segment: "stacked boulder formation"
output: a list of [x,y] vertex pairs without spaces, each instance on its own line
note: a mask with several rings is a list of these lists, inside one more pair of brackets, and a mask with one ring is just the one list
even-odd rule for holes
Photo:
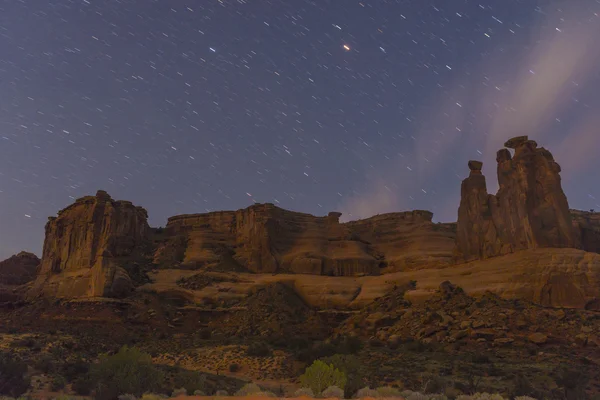
[[[560,168],[549,151],[544,148],[538,148],[537,143],[526,136],[511,139],[505,143],[505,148],[497,152],[497,170],[499,189],[496,195],[488,194],[485,178],[482,174],[482,163],[478,161],[469,161],[470,176],[461,183],[461,201],[458,214],[456,246],[456,256],[459,261],[468,261],[478,259],[484,259],[526,249],[550,247],[559,248],[572,247],[579,248],[583,246],[578,241],[567,199],[561,187]],[[514,157],[509,150],[514,148]]]

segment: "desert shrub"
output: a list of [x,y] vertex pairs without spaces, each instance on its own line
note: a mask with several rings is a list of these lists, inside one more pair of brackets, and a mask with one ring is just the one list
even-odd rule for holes
[[177,389],[173,390],[172,395],[171,393],[171,398],[173,398],[181,396],[186,396],[188,392],[185,388],[179,388],[181,389]]
[[432,394],[428,396],[427,396],[429,400],[448,400],[447,396],[444,394],[439,393],[435,394]]
[[376,391],[378,395],[377,397],[387,397],[385,398],[394,397],[402,397],[399,389],[387,386],[383,386],[385,387],[377,387]]
[[248,356],[257,357],[267,357],[272,355],[272,349],[264,342],[254,342],[248,346],[246,353]]
[[355,354],[359,352],[363,347],[363,343],[359,337],[355,336],[341,336],[336,338],[332,343],[335,348],[336,353],[343,354]]
[[118,400],[137,400],[136,396],[135,396],[131,394],[123,394],[118,396]]
[[53,375],[51,383],[51,387],[52,391],[58,391],[64,389],[67,383],[65,378],[61,375]]
[[239,364],[235,363],[231,363],[229,367],[229,371],[233,373],[240,371],[241,368]]
[[82,396],[86,396],[90,394],[90,393],[94,387],[94,383],[91,378],[87,375],[78,378],[73,381],[72,386],[73,391],[78,395]]
[[257,394],[262,392],[262,389],[257,385],[253,383],[249,383],[245,385],[235,393],[235,396],[249,396]]
[[86,375],[89,371],[91,365],[81,359],[76,361],[67,363],[62,367],[62,374],[66,379],[68,381],[73,381],[78,377]]
[[206,396],[206,393],[204,391],[200,390],[195,390],[193,393],[194,396]]
[[130,393],[136,396],[141,396],[145,391],[158,389],[163,381],[163,374],[152,363],[150,355],[142,352],[136,348],[131,348],[124,346],[114,355],[101,357],[100,362],[92,367],[90,374],[93,381],[96,392],[96,399],[100,400],[107,399],[115,399],[119,394],[126,393]]
[[196,391],[206,391],[206,375],[199,373],[195,371],[183,370],[178,371],[173,378],[173,383],[175,387],[183,388],[186,389],[187,393],[192,393]]
[[27,369],[27,365],[14,359],[14,357],[9,354],[4,353],[0,353],[0,395],[6,395],[16,397],[25,392],[28,388],[30,383],[30,379],[26,377]]
[[361,369],[361,364],[356,356],[347,354],[335,354],[335,355],[321,359],[324,363],[333,365],[334,367],[338,369],[346,375],[347,381],[345,388],[345,396],[349,398],[360,389],[363,384],[363,375]]
[[56,371],[56,364],[51,356],[47,354],[46,354],[44,355],[43,355],[35,362],[34,367],[37,370],[45,374],[48,374]]
[[343,399],[344,397],[344,390],[336,386],[328,386],[321,394],[321,396],[325,398],[334,398]]
[[304,387],[299,389],[294,392],[294,397],[302,397],[300,396],[311,397],[311,398],[315,397],[314,392],[309,388]]
[[329,365],[317,359],[313,364],[306,369],[304,374],[300,377],[300,381],[304,387],[312,389],[315,394],[320,394],[325,389],[330,386],[336,386],[343,389],[346,386],[347,378],[345,374],[330,364]]
[[372,389],[369,387],[364,387],[362,388],[361,388],[355,393],[354,397],[356,398],[360,398],[371,397],[376,398],[378,397],[378,393],[376,390]]
[[406,400],[429,400],[430,397],[426,395],[419,392],[413,392],[408,396],[407,395]]
[[215,396],[220,397],[228,397],[229,395],[229,393],[225,390],[218,390],[215,392]]

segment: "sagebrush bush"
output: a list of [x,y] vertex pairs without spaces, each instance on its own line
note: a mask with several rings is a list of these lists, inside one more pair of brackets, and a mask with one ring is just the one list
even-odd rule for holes
[[225,397],[229,396],[229,393],[225,390],[218,390],[215,392],[215,396],[220,396]]
[[175,375],[173,379],[173,383],[175,387],[182,388],[186,389],[187,393],[193,393],[196,391],[206,391],[206,375],[195,371],[183,370],[179,370]]
[[308,387],[312,389],[314,393],[318,395],[329,386],[336,386],[342,389],[346,386],[347,379],[345,374],[331,364],[329,365],[317,359],[313,364],[306,369],[304,374],[300,377],[300,381],[304,387]]
[[394,397],[402,397],[399,389],[387,386],[382,386],[384,387],[377,387],[376,391],[378,395],[377,397],[383,397],[387,398]]
[[128,393],[136,396],[140,396],[146,392],[158,389],[161,385],[164,378],[162,373],[152,364],[152,360],[150,356],[136,348],[124,346],[114,355],[101,357],[100,362],[92,367],[90,372],[96,392],[96,400],[109,400],[117,398],[119,394]]
[[171,397],[173,398],[181,396],[186,396],[188,392],[185,388],[179,388],[181,389],[176,389],[172,391]]
[[268,344],[264,342],[256,342],[249,345],[246,351],[247,356],[258,357],[267,357],[272,355],[272,350]]
[[257,394],[262,392],[262,390],[259,386],[254,383],[249,383],[245,385],[235,393],[235,396],[248,396]]
[[1,352],[0,355],[0,395],[4,395],[17,397],[24,393],[28,388],[30,384],[30,379],[26,377],[27,369],[27,365],[14,359],[13,355]]
[[406,396],[406,400],[429,400],[430,398],[430,396],[417,392],[412,392],[407,398]]
[[328,386],[321,394],[321,396],[325,398],[334,398],[343,399],[344,397],[344,390],[336,386]]
[[206,396],[205,392],[204,392],[201,390],[195,390],[193,393],[194,396]]
[[314,393],[312,390],[312,389],[305,387],[299,389],[294,392],[294,397],[299,397],[303,396],[308,397],[315,397]]
[[354,396],[356,398],[362,398],[369,397],[376,398],[378,397],[378,393],[376,390],[372,389],[369,387],[366,387],[359,389]]

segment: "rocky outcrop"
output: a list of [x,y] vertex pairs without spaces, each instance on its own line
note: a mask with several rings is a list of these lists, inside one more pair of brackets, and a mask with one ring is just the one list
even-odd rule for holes
[[578,245],[578,247],[586,251],[600,253],[600,212],[588,211],[571,210],[571,213],[575,238]]
[[469,161],[470,176],[461,183],[461,200],[458,216],[456,246],[456,258],[461,261],[487,258],[506,254],[525,249],[545,247],[578,247],[578,242],[573,230],[573,224],[566,197],[561,187],[560,168],[549,151],[543,148],[538,148],[536,143],[524,136],[514,138],[505,143],[505,147],[514,149],[514,157],[508,149],[499,150],[497,154],[497,170],[499,189],[496,195],[488,195],[485,177],[481,174],[482,163],[478,161]]
[[114,201],[105,191],[98,191],[96,195],[80,198],[73,204],[59,212],[57,217],[50,217],[47,225],[41,264],[30,296],[44,295],[61,298],[94,297],[100,296],[109,297],[118,297],[128,294],[132,288],[131,279],[122,266],[137,256],[148,240],[149,228],[147,222],[147,211],[126,201]]
[[432,265],[447,264],[451,258],[454,239],[454,226],[450,224],[432,224],[432,213],[425,211],[386,214],[363,220],[340,224],[339,219],[341,213],[333,212],[324,217],[320,217],[284,210],[271,204],[258,204],[242,210],[176,216],[169,219],[162,241],[155,254],[155,263],[167,267],[174,267],[228,271],[243,270],[259,273],[293,273],[340,276],[374,275],[404,268],[416,268]]
[[40,263],[40,259],[34,254],[26,252],[21,252],[1,262],[0,263],[0,284],[9,285],[22,285],[31,281],[35,278],[37,269]]

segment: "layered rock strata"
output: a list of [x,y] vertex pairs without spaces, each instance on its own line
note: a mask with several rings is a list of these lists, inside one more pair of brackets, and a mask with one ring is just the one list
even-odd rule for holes
[[59,298],[64,297],[74,298],[83,297],[120,297],[128,294],[132,288],[132,282],[122,265],[134,258],[147,241],[150,230],[147,221],[147,211],[127,201],[114,201],[105,191],[98,191],[96,195],[79,198],[75,203],[60,211],[57,217],[50,217],[46,227],[43,255],[38,274],[29,296],[45,295]]
[[340,213],[334,212],[324,217],[320,217],[284,210],[271,204],[258,204],[242,210],[178,216],[170,218],[164,233],[164,238],[155,255],[155,263],[168,267],[177,264],[185,268],[227,270],[240,269],[257,273],[271,273],[280,272],[340,276],[374,275],[391,268],[416,268],[431,264],[447,264],[451,258],[454,238],[454,226],[450,224],[432,224],[432,213],[425,211],[386,214],[344,224],[339,223]]
[[458,214],[456,246],[456,256],[458,260],[467,261],[477,259],[484,259],[525,249],[547,247],[580,247],[573,228],[573,224],[567,200],[561,186],[560,167],[548,150],[537,147],[537,143],[524,136],[511,139],[505,143],[505,147],[514,149],[514,157],[507,148],[497,151],[497,170],[499,189],[496,195],[488,194],[485,177],[481,173],[482,163],[478,161],[469,161],[470,176],[461,183],[461,201]]

